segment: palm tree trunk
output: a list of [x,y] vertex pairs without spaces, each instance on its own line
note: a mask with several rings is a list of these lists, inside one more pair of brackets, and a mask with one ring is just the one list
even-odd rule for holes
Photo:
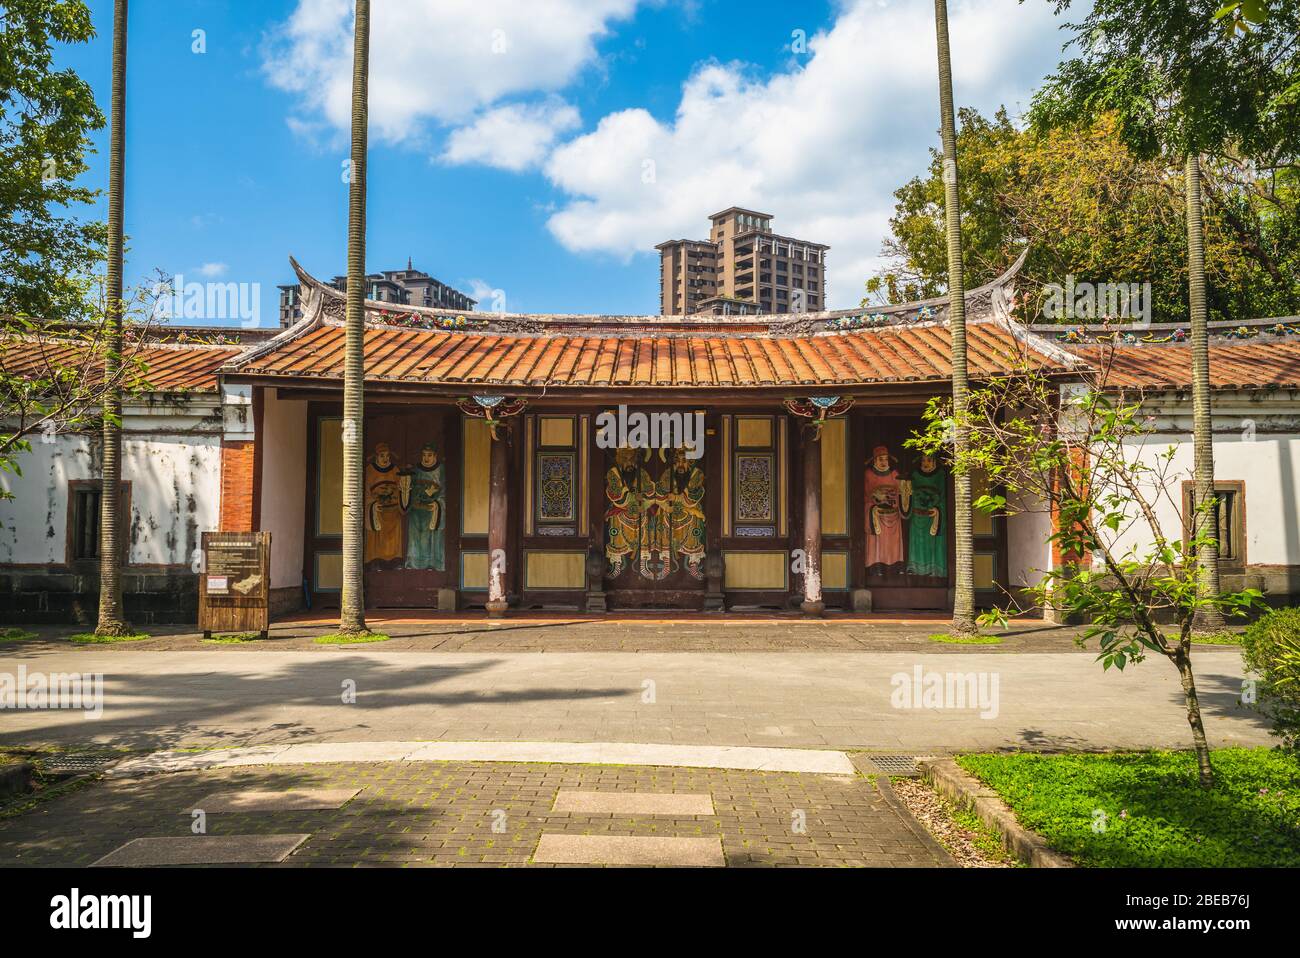
[[368,105],[369,0],[356,0],[352,97],[351,148],[346,303],[346,325],[344,386],[343,489],[344,511],[342,551],[343,575],[340,615],[340,634],[354,634],[367,632],[364,613],[364,374],[363,369],[366,215],[366,178]]
[[966,419],[969,391],[965,319],[964,274],[962,252],[955,121],[946,0],[934,0],[938,55],[941,126],[944,160],[945,208],[948,255],[949,320],[951,340],[952,384],[954,426],[953,449],[955,580],[952,631],[955,635],[976,632],[974,604],[971,478],[964,466],[969,437]]
[[[1214,468],[1209,368],[1202,188],[1199,157],[1194,153],[1187,156],[1185,179],[1188,256],[1189,303],[1192,370],[1194,461],[1194,513],[1190,521],[1194,532],[1209,524],[1212,536],[1217,535],[1217,523],[1213,522],[1214,512],[1206,510],[1205,504],[1214,501]],[[1202,598],[1220,594],[1220,583],[1217,539],[1211,538],[1199,549],[1200,587]],[[1225,627],[1222,611],[1215,608],[1198,611],[1195,624],[1198,631],[1215,631]]]
[[[111,109],[105,348],[104,374],[106,384],[117,380],[121,363],[123,314],[123,199],[125,84],[127,28],[127,0],[115,0],[112,58]],[[128,631],[122,608],[121,570],[123,549],[120,540],[121,440],[121,395],[116,387],[105,391],[103,405],[99,559],[100,585],[97,633],[103,635],[121,635]]]

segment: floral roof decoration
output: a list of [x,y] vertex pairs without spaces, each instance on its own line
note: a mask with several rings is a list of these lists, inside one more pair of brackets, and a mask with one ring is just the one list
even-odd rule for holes
[[462,331],[474,329],[484,329],[487,325],[486,321],[459,314],[430,316],[416,313],[391,313],[387,311],[380,311],[379,316],[385,324],[407,328],[448,331]]

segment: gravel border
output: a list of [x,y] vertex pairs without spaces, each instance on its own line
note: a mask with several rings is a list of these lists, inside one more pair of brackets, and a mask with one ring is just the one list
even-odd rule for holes
[[924,780],[917,778],[896,778],[891,783],[895,793],[913,816],[935,837],[962,868],[1010,868],[1017,864],[1011,856],[992,854],[976,845],[977,833],[958,825],[952,818],[952,807]]

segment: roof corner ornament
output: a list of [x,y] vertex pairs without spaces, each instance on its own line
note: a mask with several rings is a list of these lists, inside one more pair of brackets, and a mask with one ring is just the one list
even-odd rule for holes
[[487,423],[491,437],[495,442],[503,437],[502,428],[507,436],[510,428],[504,421],[521,413],[527,405],[527,400],[520,398],[510,398],[500,395],[477,395],[457,400],[456,405],[460,411],[471,418],[483,419]]
[[819,440],[823,425],[830,419],[843,415],[853,406],[854,402],[852,398],[837,396],[813,396],[806,399],[786,399],[784,405],[791,414],[810,420],[803,425],[805,437],[813,441]]

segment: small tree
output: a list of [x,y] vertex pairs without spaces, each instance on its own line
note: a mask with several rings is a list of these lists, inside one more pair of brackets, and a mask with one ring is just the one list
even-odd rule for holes
[[[105,363],[110,346],[110,326],[102,277],[98,281],[81,279],[87,320],[72,324],[40,322],[23,316],[0,318],[0,472],[21,476],[21,456],[32,451],[33,443],[52,442],[57,435],[74,432],[101,432],[105,397],[148,390],[148,368],[139,351],[151,334],[152,303],[171,289],[165,281],[150,289],[134,290],[125,305],[126,330],[118,364]],[[10,491],[0,487],[0,499],[14,498]]]
[[[1088,624],[1078,640],[1081,646],[1097,639],[1104,668],[1120,668],[1156,653],[1172,662],[1180,675],[1202,788],[1212,787],[1213,774],[1192,665],[1193,622],[1206,609],[1239,616],[1263,599],[1259,590],[1205,594],[1198,560],[1211,524],[1193,521],[1193,534],[1184,535],[1174,447],[1158,448],[1155,422],[1145,414],[1142,395],[1126,395],[1106,386],[1114,348],[1098,362],[1098,373],[1064,385],[1028,367],[1011,376],[995,379],[972,392],[966,417],[969,438],[966,450],[955,455],[955,470],[985,470],[996,493],[981,496],[973,505],[985,513],[1047,512],[1052,518],[1051,542],[1062,557],[1061,566],[1042,570],[1042,580],[1024,590],[1032,606],[1082,618]],[[908,445],[932,453],[951,448],[952,412],[947,399],[935,399],[927,409],[924,428]],[[983,624],[1005,624],[1009,612],[998,608],[981,617]],[[1176,532],[1168,531],[1169,515],[1179,516]]]

